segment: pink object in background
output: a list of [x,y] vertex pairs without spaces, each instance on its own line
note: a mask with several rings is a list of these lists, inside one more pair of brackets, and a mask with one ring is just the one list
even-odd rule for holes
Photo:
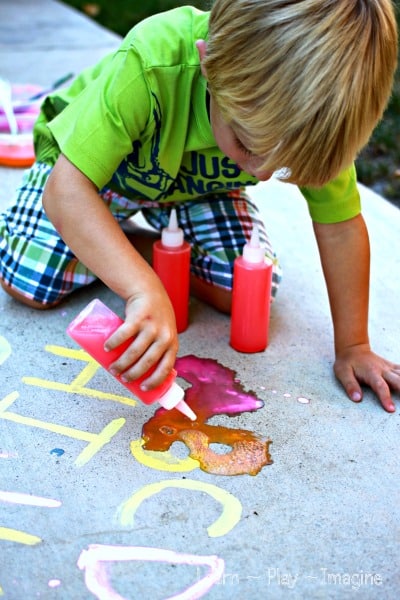
[[27,84],[25,85],[12,85],[12,99],[16,121],[18,129],[18,133],[12,134],[10,130],[10,126],[5,114],[0,106],[0,165],[15,167],[28,167],[32,165],[35,159],[33,140],[33,127],[40,110],[40,102],[28,102],[29,98],[41,92],[43,88],[39,86]]

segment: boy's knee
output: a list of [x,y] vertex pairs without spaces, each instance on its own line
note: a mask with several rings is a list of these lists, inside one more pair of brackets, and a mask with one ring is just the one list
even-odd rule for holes
[[2,288],[9,296],[23,304],[31,308],[34,308],[40,310],[44,310],[52,308],[59,304],[60,300],[49,304],[44,304],[35,300],[28,298],[16,290],[12,288],[7,284],[0,278],[0,285]]
[[222,287],[205,281],[193,275],[191,277],[191,293],[200,300],[209,304],[221,312],[229,315],[231,311],[231,290]]

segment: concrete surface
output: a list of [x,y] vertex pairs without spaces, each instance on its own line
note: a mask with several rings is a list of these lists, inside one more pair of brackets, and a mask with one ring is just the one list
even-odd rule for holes
[[[58,599],[120,598],[148,600],[201,597],[209,580],[208,597],[216,600],[259,598],[282,599],[398,598],[400,588],[399,565],[399,411],[389,416],[368,391],[361,405],[350,403],[332,375],[332,335],[327,299],[305,203],[295,187],[270,181],[254,189],[284,268],[284,279],[271,316],[270,346],[264,353],[253,356],[236,354],[228,345],[229,319],[197,301],[191,301],[191,325],[180,337],[180,354],[215,359],[235,370],[245,389],[252,390],[266,403],[262,409],[236,418],[216,417],[212,423],[245,428],[272,439],[272,463],[255,476],[218,477],[199,470],[179,471],[179,464],[187,465],[182,444],[174,445],[175,464],[157,453],[133,457],[129,443],[140,439],[142,426],[155,410],[127,399],[120,385],[104,372],[82,374],[86,363],[76,360],[75,347],[64,331],[69,321],[96,295],[122,314],[122,302],[99,283],[73,296],[65,304],[49,312],[37,312],[21,306],[0,291],[0,553],[0,595],[9,600],[32,598]],[[46,85],[68,71],[78,71],[118,44],[118,38],[68,8],[51,0],[0,0],[0,74],[14,81]],[[364,213],[370,229],[372,248],[371,336],[375,350],[398,362],[400,358],[398,322],[400,211],[375,194],[362,187]],[[0,209],[6,206],[21,175],[21,170],[0,169]],[[110,579],[103,579],[95,595],[90,591],[95,567],[102,578],[107,565]],[[103,562],[96,563],[96,552],[104,552]],[[224,573],[217,570],[221,563],[209,556],[224,560]],[[153,548],[150,562],[143,547]],[[195,584],[198,592],[184,590]],[[165,551],[180,553],[171,558]]]

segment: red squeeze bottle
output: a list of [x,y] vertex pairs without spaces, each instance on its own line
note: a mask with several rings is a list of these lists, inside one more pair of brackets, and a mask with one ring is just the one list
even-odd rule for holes
[[230,345],[239,352],[250,353],[264,351],[268,344],[268,334],[271,296],[272,270],[272,262],[265,258],[265,249],[260,246],[258,228],[255,224],[252,234],[251,239],[243,248],[243,255],[235,259],[233,277],[230,341]]
[[191,248],[189,243],[184,241],[183,230],[178,227],[177,221],[176,210],[172,209],[170,216],[168,227],[162,229],[161,236],[161,240],[157,241],[153,244],[153,268],[161,280],[167,292],[172,304],[174,310],[177,328],[178,333],[184,332],[188,325],[189,295],[190,263],[190,256]]
[[[103,367],[106,369],[125,351],[132,341],[131,338],[113,350],[107,352],[104,348],[104,343],[124,321],[99,300],[95,299],[77,315],[67,328],[68,335],[74,340]],[[193,421],[197,418],[195,414],[183,399],[184,391],[175,381],[177,373],[174,369],[162,384],[153,390],[142,390],[139,385],[154,371],[155,366],[146,373],[136,380],[128,382],[122,381],[119,375],[113,376],[145,404],[151,404],[157,401],[167,410],[175,408],[187,416]]]

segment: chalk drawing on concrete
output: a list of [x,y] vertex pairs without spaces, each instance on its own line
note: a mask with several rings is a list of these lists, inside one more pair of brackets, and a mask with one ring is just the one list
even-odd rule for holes
[[134,518],[136,511],[142,502],[168,488],[174,488],[187,489],[206,493],[222,504],[223,509],[221,514],[216,521],[207,528],[207,532],[210,537],[218,537],[223,536],[230,532],[240,520],[242,512],[242,506],[239,500],[230,493],[215,485],[190,479],[178,480],[164,480],[144,486],[121,505],[117,512],[117,517],[121,524],[125,526],[132,526],[134,523]]
[[81,349],[72,349],[54,345],[47,345],[45,348],[46,351],[55,355],[80,361],[85,362],[86,366],[82,370],[73,380],[70,384],[53,381],[35,377],[23,377],[22,380],[25,384],[48,389],[61,391],[69,393],[76,394],[101,400],[112,400],[128,406],[136,406],[137,402],[134,398],[116,394],[109,393],[87,387],[87,385],[101,367],[94,359]]
[[60,501],[52,499],[34,495],[16,492],[8,492],[0,490],[0,501],[9,503],[27,505],[40,507],[55,508],[60,507],[62,503]]
[[86,464],[105,444],[109,443],[116,434],[124,425],[126,421],[124,418],[114,419],[107,425],[103,429],[100,433],[96,434],[61,425],[55,424],[24,416],[8,410],[19,397],[19,393],[15,391],[10,393],[0,401],[0,418],[17,423],[46,430],[78,440],[86,441],[87,445],[79,455],[75,461],[75,465],[80,467]]
[[22,531],[11,528],[3,527],[0,526],[0,540],[9,541],[19,543],[25,545],[35,545],[43,541],[39,537]]
[[189,472],[199,467],[199,462],[188,456],[184,459],[180,459],[174,456],[171,452],[167,451],[161,452],[146,450],[143,447],[146,442],[142,439],[131,441],[130,448],[131,452],[135,459],[142,464],[156,470],[172,472]]
[[180,564],[200,566],[208,566],[209,570],[207,574],[185,590],[173,596],[169,596],[166,600],[196,600],[205,595],[222,577],[224,570],[224,560],[216,556],[198,556],[190,554],[179,553],[169,550],[149,547],[101,545],[93,544],[87,550],[83,550],[78,560],[78,567],[85,572],[85,582],[88,589],[100,600],[127,600],[112,588],[108,577],[107,566],[110,562],[123,561],[140,561],[163,562],[174,564]]
[[9,343],[5,337],[1,336],[0,337],[0,365],[4,363],[10,355],[11,353],[11,347]]

